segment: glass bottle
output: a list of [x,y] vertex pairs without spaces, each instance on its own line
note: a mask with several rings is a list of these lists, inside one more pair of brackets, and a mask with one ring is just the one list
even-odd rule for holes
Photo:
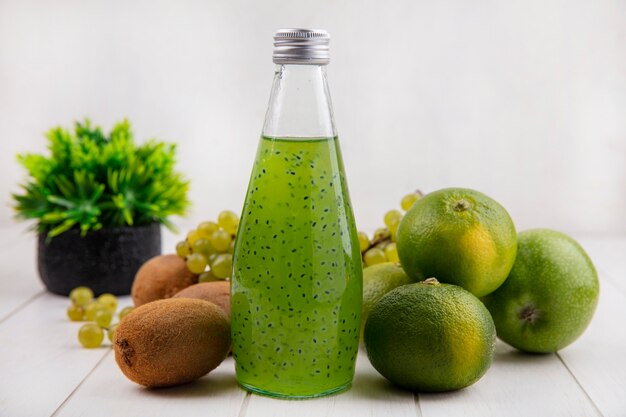
[[273,59],[276,67],[269,105],[243,208],[234,250],[231,295],[233,349],[238,383],[250,391],[276,397],[302,398],[323,396],[348,389],[352,382],[358,349],[362,295],[362,271],[360,250],[333,115],[326,75],[326,66],[329,61],[329,34],[323,30],[284,29],[276,32]]

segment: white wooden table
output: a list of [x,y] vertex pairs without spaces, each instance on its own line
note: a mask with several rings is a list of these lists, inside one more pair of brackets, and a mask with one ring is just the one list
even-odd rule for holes
[[[236,385],[232,357],[215,370],[195,383],[169,389],[147,390],[127,380],[118,369],[110,348],[82,349],[77,342],[78,323],[69,322],[65,314],[69,299],[46,293],[36,274],[34,239],[21,228],[9,227],[0,230],[0,417],[75,416],[184,416],[249,417],[272,416],[345,416],[426,417],[449,416],[626,416],[626,238],[578,238],[594,261],[601,277],[601,297],[594,319],[585,334],[575,343],[557,354],[529,355],[519,353],[502,343],[498,344],[494,363],[482,380],[465,390],[442,394],[414,394],[394,388],[370,366],[364,353],[360,355],[352,390],[340,395],[313,400],[297,401],[274,400],[246,393]],[[173,248],[173,236],[166,236],[165,249]],[[122,297],[121,305],[130,305],[130,297]]]

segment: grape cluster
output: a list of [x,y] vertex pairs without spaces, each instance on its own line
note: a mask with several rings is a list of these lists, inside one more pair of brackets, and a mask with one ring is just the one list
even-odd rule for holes
[[[104,338],[104,332],[107,332],[108,338],[112,343],[117,323],[111,325],[118,306],[118,300],[113,294],[105,293],[94,299],[94,293],[89,287],[77,287],[72,290],[69,296],[71,303],[67,310],[67,315],[71,321],[89,321],[79,329],[78,338],[81,345],[87,348],[95,348],[101,346]],[[128,306],[123,308],[118,314],[119,320],[132,311],[133,307]]]
[[[398,210],[393,209],[384,214],[384,221],[385,227],[380,228],[375,231],[371,240],[365,232],[358,232],[359,243],[361,251],[363,263],[365,267],[385,262],[399,262],[399,259],[396,246],[396,236],[399,224],[404,214]],[[403,197],[401,201],[401,209],[405,212],[409,210],[415,202],[421,198],[423,194],[418,190]]]
[[176,244],[176,252],[179,257],[186,259],[187,266],[190,272],[199,275],[199,282],[206,282],[229,278],[232,270],[232,255],[234,247],[234,243],[239,223],[239,218],[233,211],[225,210],[219,213],[217,222],[207,221],[200,223],[196,229],[190,231],[185,240]]

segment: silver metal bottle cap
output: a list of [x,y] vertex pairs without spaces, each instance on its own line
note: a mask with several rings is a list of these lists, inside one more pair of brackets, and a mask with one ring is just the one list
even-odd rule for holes
[[290,28],[288,29],[280,29],[274,35],[274,43],[273,62],[277,64],[328,64],[330,60],[329,48],[330,36],[325,30],[315,29]]

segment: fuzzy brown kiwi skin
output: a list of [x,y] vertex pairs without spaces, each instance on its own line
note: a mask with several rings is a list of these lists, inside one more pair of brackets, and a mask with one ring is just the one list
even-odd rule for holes
[[221,307],[230,319],[230,282],[222,280],[220,281],[207,282],[195,284],[184,289],[177,293],[173,298],[189,298],[200,299],[214,303]]
[[131,291],[133,302],[136,307],[140,306],[152,301],[169,298],[173,296],[180,291],[198,282],[198,276],[191,273],[188,269],[184,259],[172,254],[153,257],[141,266],[135,277]]
[[114,343],[115,359],[122,372],[132,381],[150,388],[173,386],[189,382],[203,376],[218,366],[228,354],[231,344],[229,321],[222,308],[213,303],[203,300],[183,298],[173,298],[151,302],[135,309],[122,320],[116,329]]

